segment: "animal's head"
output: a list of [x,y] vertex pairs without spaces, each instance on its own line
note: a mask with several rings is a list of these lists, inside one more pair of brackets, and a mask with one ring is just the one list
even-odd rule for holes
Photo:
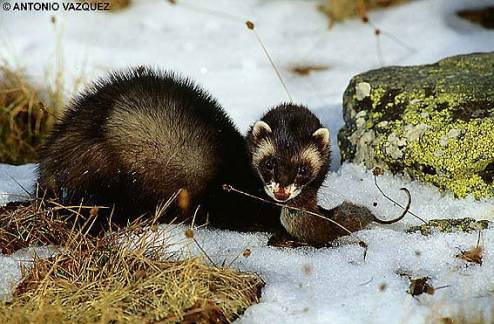
[[247,135],[251,164],[263,183],[265,192],[274,200],[280,202],[286,202],[298,196],[308,186],[317,189],[321,186],[328,172],[330,156],[330,134],[328,129],[323,127],[317,117],[304,106],[289,104],[283,104],[272,109],[251,127]]

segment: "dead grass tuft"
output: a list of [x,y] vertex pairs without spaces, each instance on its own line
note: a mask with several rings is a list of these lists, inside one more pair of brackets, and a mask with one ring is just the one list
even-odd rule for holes
[[327,15],[330,20],[330,27],[336,22],[340,22],[347,18],[356,16],[363,19],[367,17],[367,11],[378,8],[385,8],[394,5],[403,3],[408,0],[324,0],[324,4],[319,6],[320,11]]
[[90,226],[90,219],[80,228],[59,219],[60,214],[71,213],[79,218],[80,210],[58,205],[54,202],[38,202],[28,206],[9,207],[3,210],[1,219],[4,223],[8,217],[14,218],[0,235],[9,234],[9,239],[0,241],[3,247],[11,251],[16,248],[33,243],[47,244],[54,243],[59,245],[57,254],[47,259],[35,259],[31,267],[23,269],[23,279],[15,291],[11,302],[0,304],[0,322],[51,322],[55,323],[82,322],[153,322],[158,321],[167,323],[186,322],[229,322],[236,318],[250,305],[258,300],[262,282],[257,276],[222,267],[212,267],[199,258],[177,261],[166,253],[167,247],[163,241],[158,241],[155,231],[148,230],[154,220],[140,221],[120,230],[110,231],[100,238],[86,234]]
[[302,76],[305,76],[310,74],[313,72],[319,72],[327,70],[330,68],[328,65],[306,64],[308,65],[297,65],[290,67],[290,71],[295,74]]
[[69,234],[66,223],[57,212],[58,208],[48,202],[41,200],[36,200],[31,203],[23,204],[14,204],[3,207],[0,207],[0,251],[2,254],[9,255],[22,248],[26,247],[52,244],[59,245],[63,242],[67,241]]
[[34,161],[46,135],[47,135],[55,121],[58,113],[63,108],[62,89],[58,87],[52,89],[48,89],[47,104],[44,104],[41,99],[41,91],[29,83],[23,72],[10,69],[5,65],[0,65],[0,163],[18,164],[22,164]]
[[481,235],[481,231],[479,230],[476,247],[475,246],[468,250],[460,250],[460,253],[456,255],[456,257],[470,263],[475,263],[480,265],[481,267],[483,260],[483,249],[481,245],[480,246]]
[[455,256],[458,258],[471,263],[475,263],[481,265],[482,265],[483,254],[483,250],[481,246],[475,246],[468,250],[463,251],[463,250],[458,254]]
[[494,6],[489,6],[484,8],[472,9],[468,9],[457,11],[457,15],[462,18],[488,29],[494,29]]

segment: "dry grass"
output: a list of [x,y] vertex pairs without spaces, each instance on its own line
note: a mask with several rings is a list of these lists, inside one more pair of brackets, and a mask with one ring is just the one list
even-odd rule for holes
[[300,76],[306,76],[314,72],[319,72],[327,70],[330,68],[328,65],[320,64],[306,64],[302,65],[295,65],[289,68],[291,72]]
[[488,7],[473,9],[465,9],[456,12],[458,16],[471,22],[482,26],[488,29],[494,29],[494,6],[488,6]]
[[63,107],[63,99],[61,85],[46,90],[46,105],[42,101],[42,91],[30,84],[22,71],[16,71],[9,68],[5,65],[0,65],[0,163],[18,164],[22,164],[35,161],[38,151],[56,119],[56,116]]
[[0,207],[0,251],[2,254],[9,255],[22,248],[51,244],[59,245],[67,240],[70,233],[67,229],[67,223],[61,219],[60,208],[48,202],[41,200],[36,200],[28,204],[19,204],[2,207]]
[[408,0],[324,0],[324,4],[318,8],[330,18],[330,27],[336,22],[340,22],[347,18],[356,16],[362,18],[367,17],[367,11],[378,8],[385,8],[394,5],[406,2]]
[[[60,220],[60,215],[70,213],[77,218],[81,215],[80,209],[68,209],[53,202],[37,202],[30,206],[20,206],[3,210],[2,221],[13,218],[0,237],[3,238],[6,232],[10,232],[10,239],[0,241],[0,247],[10,249],[29,244],[59,243],[59,253],[48,259],[37,259],[29,269],[24,269],[23,280],[15,291],[11,302],[0,304],[0,322],[29,323],[47,322],[51,323],[112,322],[203,322],[231,322],[250,305],[258,300],[262,281],[256,276],[225,268],[209,266],[200,257],[182,261],[174,261],[165,252],[167,247],[162,241],[158,241],[152,220],[136,222],[119,231],[111,231],[102,237],[93,237],[86,234],[91,223],[90,219],[80,228]],[[132,237],[132,247],[121,243]]]

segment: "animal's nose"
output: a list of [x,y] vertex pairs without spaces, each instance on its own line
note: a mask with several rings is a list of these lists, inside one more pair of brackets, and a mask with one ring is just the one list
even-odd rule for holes
[[284,188],[279,188],[278,190],[274,191],[273,192],[274,195],[276,199],[283,201],[288,199],[290,197],[290,193]]

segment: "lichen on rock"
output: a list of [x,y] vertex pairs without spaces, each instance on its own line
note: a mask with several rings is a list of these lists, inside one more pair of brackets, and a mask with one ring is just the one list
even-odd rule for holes
[[339,142],[342,159],[363,164],[369,168],[377,166],[395,173],[404,173],[413,178],[429,182],[444,190],[450,190],[458,197],[464,197],[472,193],[476,198],[494,197],[494,53],[478,53],[451,57],[430,65],[403,67],[387,67],[367,72],[354,77],[345,91],[343,101],[345,126],[339,133]]
[[459,219],[435,219],[431,220],[425,224],[422,224],[417,226],[413,226],[407,229],[407,233],[419,232],[423,235],[429,235],[435,232],[451,233],[454,232],[469,232],[482,230],[487,229],[489,225],[489,221],[485,220],[481,220],[477,221],[472,218],[463,218]]

